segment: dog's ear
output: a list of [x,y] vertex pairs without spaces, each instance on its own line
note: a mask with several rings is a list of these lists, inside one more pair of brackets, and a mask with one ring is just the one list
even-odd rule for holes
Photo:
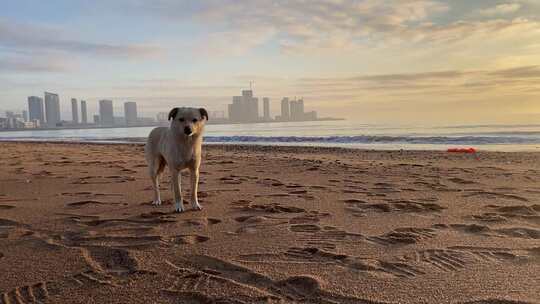
[[199,109],[201,116],[202,117],[204,117],[208,122],[209,117],[208,119],[208,113],[206,109],[202,108]]
[[179,108],[175,107],[177,108],[174,108],[169,112],[168,117],[169,122],[170,120],[175,118],[178,112]]

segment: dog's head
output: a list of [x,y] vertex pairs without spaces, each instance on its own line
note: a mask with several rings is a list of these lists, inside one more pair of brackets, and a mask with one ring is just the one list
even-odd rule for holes
[[171,123],[171,129],[174,129],[178,134],[182,134],[186,136],[191,136],[201,134],[204,128],[205,123],[208,119],[208,115],[207,111],[203,108],[177,107],[169,111],[168,119]]

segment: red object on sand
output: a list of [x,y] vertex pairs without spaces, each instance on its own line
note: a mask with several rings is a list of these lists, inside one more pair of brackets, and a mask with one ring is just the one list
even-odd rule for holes
[[475,153],[477,152],[476,149],[471,147],[472,148],[450,148],[446,151],[448,152],[455,153]]

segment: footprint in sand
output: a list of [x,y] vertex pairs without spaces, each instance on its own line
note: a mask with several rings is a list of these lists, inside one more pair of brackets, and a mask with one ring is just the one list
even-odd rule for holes
[[387,202],[375,203],[371,203],[366,201],[355,199],[347,199],[343,201],[346,203],[346,210],[352,213],[352,215],[359,216],[364,216],[368,212],[382,212],[386,213],[391,212],[416,213],[433,213],[440,212],[446,208],[435,203],[406,200],[387,200]]
[[293,225],[290,227],[299,226],[291,229],[291,231],[299,234],[297,240],[311,247],[321,247],[325,249],[335,249],[338,243],[354,243],[365,239],[364,235],[349,232],[330,226],[325,226],[321,227],[317,225]]
[[368,259],[342,254],[337,254],[314,247],[300,248],[294,247],[282,253],[272,254],[263,253],[259,254],[242,255],[239,260],[243,262],[288,263],[300,263],[331,264],[348,269],[351,271],[386,277],[413,277],[418,275],[425,274],[420,269],[402,262],[392,262],[374,259]]
[[236,207],[237,208],[243,211],[250,212],[274,213],[300,213],[305,212],[305,209],[300,208],[291,206],[284,206],[278,203],[260,204],[254,204],[249,201],[240,201],[235,203]]
[[510,227],[493,229],[487,226],[480,225],[474,224],[451,224],[450,227],[456,230],[466,233],[479,235],[483,236],[494,237],[509,237],[513,238],[536,239],[540,239],[540,230],[526,227]]
[[525,249],[496,248],[486,247],[464,246],[454,246],[444,249],[426,249],[407,254],[400,258],[401,259],[422,268],[434,268],[439,271],[450,272],[471,267],[476,264],[505,263],[516,263],[537,262],[540,258],[540,247]]
[[79,201],[66,204],[68,205],[66,206],[76,208],[80,207],[96,205],[118,205],[121,203],[107,203],[99,201],[93,200],[85,200],[83,201]]
[[189,226],[201,227],[205,227],[210,225],[214,225],[222,222],[222,220],[214,218],[213,218],[202,217],[202,218],[185,219],[185,224]]
[[467,217],[475,220],[485,222],[491,222],[495,223],[502,222],[507,222],[513,219],[516,220],[536,224],[540,224],[540,205],[537,204],[533,205],[525,205],[509,206],[489,205],[486,207],[490,209],[490,212],[486,212],[479,215],[474,215]]
[[323,290],[320,279],[312,276],[302,275],[293,276],[280,280],[274,280],[243,266],[237,265],[225,260],[203,255],[194,255],[183,258],[180,265],[169,262],[167,263],[179,272],[183,279],[169,288],[162,291],[176,299],[195,299],[195,303],[220,303],[239,302],[233,298],[218,298],[211,296],[207,292],[215,289],[216,284],[228,290],[245,290],[247,286],[251,293],[241,296],[246,303],[267,302],[270,298],[274,301],[281,302],[335,303],[362,303],[366,300],[356,297],[339,295]]
[[524,197],[512,194],[508,194],[495,192],[483,191],[475,191],[473,192],[462,195],[467,198],[474,197],[482,197],[490,199],[498,199],[515,200],[523,202],[529,202],[529,199],[528,199]]
[[169,240],[168,241],[172,244],[178,244],[185,245],[183,244],[191,245],[208,241],[211,238],[204,236],[192,234],[186,234],[184,235],[178,235],[174,236]]
[[366,238],[366,240],[375,243],[383,245],[402,245],[415,244],[421,241],[426,239],[430,239],[436,236],[437,230],[430,228],[405,227],[403,228],[398,228],[380,236],[371,236]]

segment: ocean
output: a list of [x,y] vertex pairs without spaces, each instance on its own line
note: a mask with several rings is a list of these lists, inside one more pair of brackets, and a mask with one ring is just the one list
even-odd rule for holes
[[[248,124],[206,125],[205,138],[206,143],[282,145],[342,147],[387,150],[444,150],[455,147],[474,147],[480,150],[499,151],[540,151],[540,125],[469,125],[447,126],[422,126],[402,125],[398,126],[365,124],[351,121],[342,120],[338,121],[322,121]],[[129,128],[70,129],[56,130],[31,130],[0,132],[0,140],[64,141],[85,142],[143,142],[150,131],[153,127],[131,127]]]

